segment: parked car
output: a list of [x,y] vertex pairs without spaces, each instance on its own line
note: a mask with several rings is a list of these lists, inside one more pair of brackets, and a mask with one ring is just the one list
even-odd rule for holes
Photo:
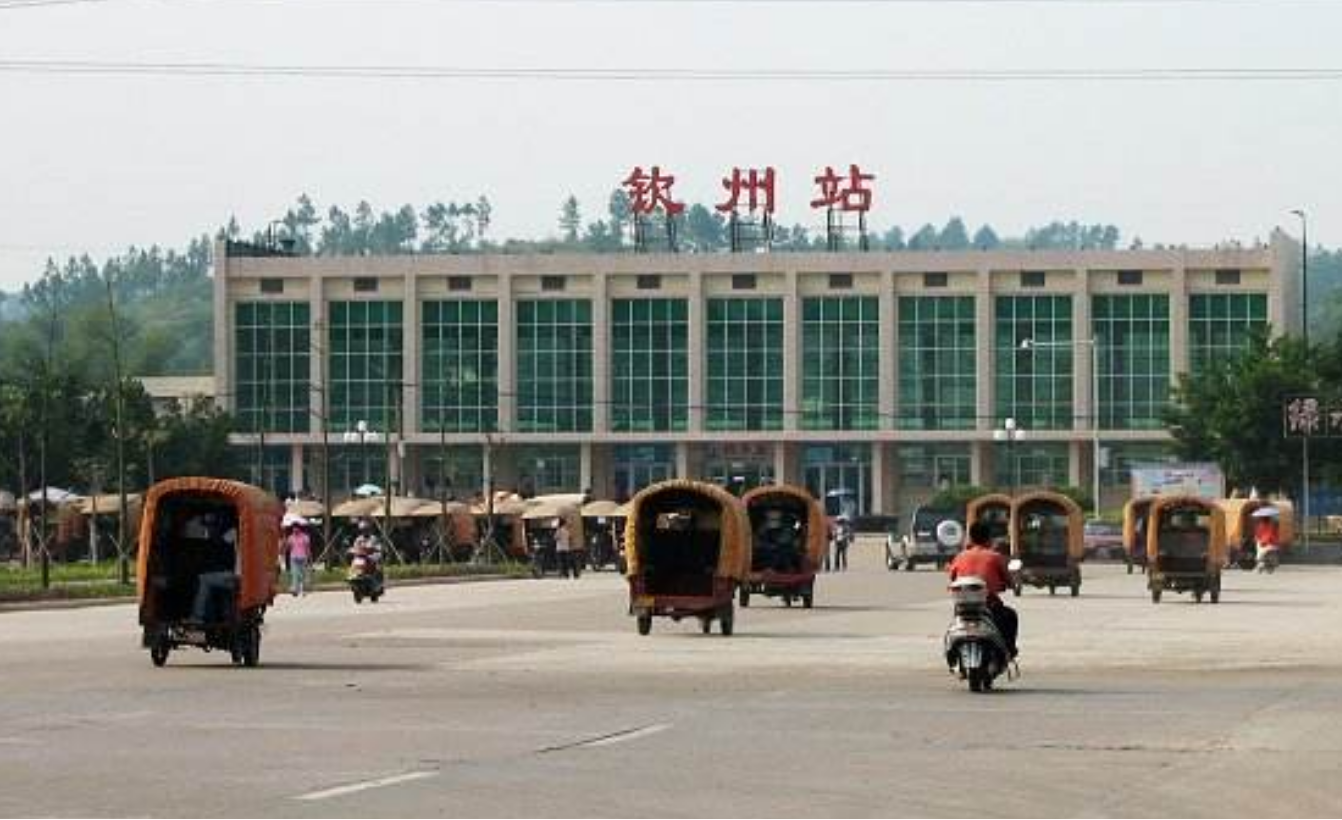
[[1122,525],[1096,520],[1091,520],[1084,523],[1084,544],[1085,554],[1088,559],[1097,558],[1108,560],[1119,560],[1125,557],[1125,549]]
[[939,569],[944,568],[954,557],[960,549],[964,534],[964,515],[956,510],[918,507],[911,516],[909,529],[906,533],[888,532],[886,542],[886,563],[889,570],[905,569],[911,571],[919,564],[933,564]]

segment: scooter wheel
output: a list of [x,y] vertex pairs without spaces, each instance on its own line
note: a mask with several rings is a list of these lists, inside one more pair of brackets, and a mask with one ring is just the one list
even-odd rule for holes
[[353,591],[353,598],[356,604],[361,604],[363,600],[363,593],[357,589]]

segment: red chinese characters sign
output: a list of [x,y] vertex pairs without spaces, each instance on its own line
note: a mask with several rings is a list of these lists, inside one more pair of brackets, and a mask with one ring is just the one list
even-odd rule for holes
[[[876,179],[874,174],[864,173],[857,164],[849,164],[847,174],[836,173],[832,166],[825,166],[823,172],[814,177],[819,196],[809,202],[812,208],[833,211],[864,213],[870,210],[873,198],[871,183]],[[733,168],[730,176],[722,178],[722,185],[728,194],[726,200],[714,206],[717,211],[727,213],[745,210],[751,213],[758,211],[771,216],[775,211],[776,173],[773,167],[760,168]],[[676,201],[670,191],[677,178],[655,165],[645,172],[643,166],[636,166],[622,183],[629,197],[631,209],[635,215],[646,216],[660,208],[668,215],[674,216],[684,211],[685,203]]]
[[660,205],[668,215],[676,215],[684,210],[684,203],[674,201],[671,197],[671,189],[677,177],[670,175],[663,175],[659,166],[652,166],[650,172],[645,172],[643,168],[636,166],[622,184],[628,190],[632,212],[638,215],[652,214]]

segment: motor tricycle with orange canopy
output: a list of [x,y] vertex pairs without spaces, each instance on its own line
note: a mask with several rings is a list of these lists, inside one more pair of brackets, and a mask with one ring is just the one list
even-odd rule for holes
[[1212,603],[1219,603],[1226,542],[1224,511],[1214,502],[1197,496],[1169,496],[1158,498],[1152,506],[1148,519],[1147,544],[1148,585],[1153,603],[1159,603],[1165,589],[1179,592],[1192,591],[1198,603],[1208,594]]
[[1008,556],[1012,554],[1012,545],[1011,516],[1013,501],[1012,497],[1001,493],[989,493],[977,497],[970,501],[966,507],[965,524],[965,531],[975,523],[983,523],[988,526],[992,545],[996,551]]
[[1290,501],[1253,498],[1229,498],[1216,502],[1224,514],[1225,542],[1224,553],[1227,567],[1233,565],[1245,570],[1252,570],[1256,564],[1255,513],[1265,510],[1275,511],[1278,541],[1281,548],[1286,549],[1293,543],[1295,535],[1294,505]]
[[258,488],[231,480],[191,477],[159,481],[146,495],[138,541],[137,578],[142,641],[156,667],[164,665],[173,649],[186,646],[230,651],[234,665],[256,666],[259,661],[263,615],[273,601],[278,568],[281,521],[284,509],[278,499]]
[[1132,574],[1134,567],[1140,567],[1145,573],[1146,563],[1146,535],[1149,512],[1157,496],[1139,496],[1131,499],[1125,504],[1123,512],[1123,532],[1125,559],[1128,574]]
[[639,634],[650,633],[653,616],[665,616],[677,621],[686,617],[699,618],[703,633],[710,633],[713,621],[717,620],[723,635],[731,635],[734,627],[734,597],[738,586],[744,581],[751,568],[751,545],[747,518],[743,505],[735,496],[714,485],[690,480],[673,480],[652,485],[639,492],[632,501],[625,533],[626,574],[630,587],[630,613],[636,617]]
[[1073,597],[1078,596],[1081,586],[1080,564],[1084,556],[1084,526],[1081,508],[1071,498],[1054,492],[1039,491],[1021,494],[1014,500],[1011,517],[1012,571],[1013,593],[1019,595],[1024,584],[1047,588],[1052,596],[1059,586],[1069,587]]
[[742,497],[751,529],[751,568],[739,591],[739,603],[748,608],[752,593],[782,598],[785,605],[790,607],[797,598],[808,609],[813,606],[815,578],[828,550],[828,528],[824,509],[805,489],[790,485],[762,485],[751,490]]

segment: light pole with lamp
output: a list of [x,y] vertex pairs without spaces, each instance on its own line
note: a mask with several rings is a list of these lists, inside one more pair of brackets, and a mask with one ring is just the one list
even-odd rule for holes
[[1098,519],[1101,502],[1100,489],[1100,466],[1101,458],[1099,403],[1098,338],[1093,336],[1088,339],[1080,339],[1070,342],[1040,342],[1030,338],[1024,339],[1020,345],[1020,349],[1031,351],[1039,349],[1058,348],[1071,349],[1080,345],[1089,345],[1091,349],[1091,398],[1090,415],[1093,451],[1093,487],[1093,517]]
[[1017,490],[1018,466],[1014,456],[1014,443],[1025,438],[1025,428],[1019,427],[1015,417],[1009,417],[1004,420],[1003,427],[993,431],[994,440],[1006,443],[1010,489],[1010,495],[1014,498]]
[[[1291,213],[1299,217],[1301,224],[1301,332],[1305,347],[1306,356],[1308,356],[1309,337],[1308,322],[1308,259],[1307,214],[1303,209],[1292,209]],[[1310,544],[1309,535],[1309,436],[1307,432],[1302,438],[1302,531],[1305,550],[1309,551]]]

